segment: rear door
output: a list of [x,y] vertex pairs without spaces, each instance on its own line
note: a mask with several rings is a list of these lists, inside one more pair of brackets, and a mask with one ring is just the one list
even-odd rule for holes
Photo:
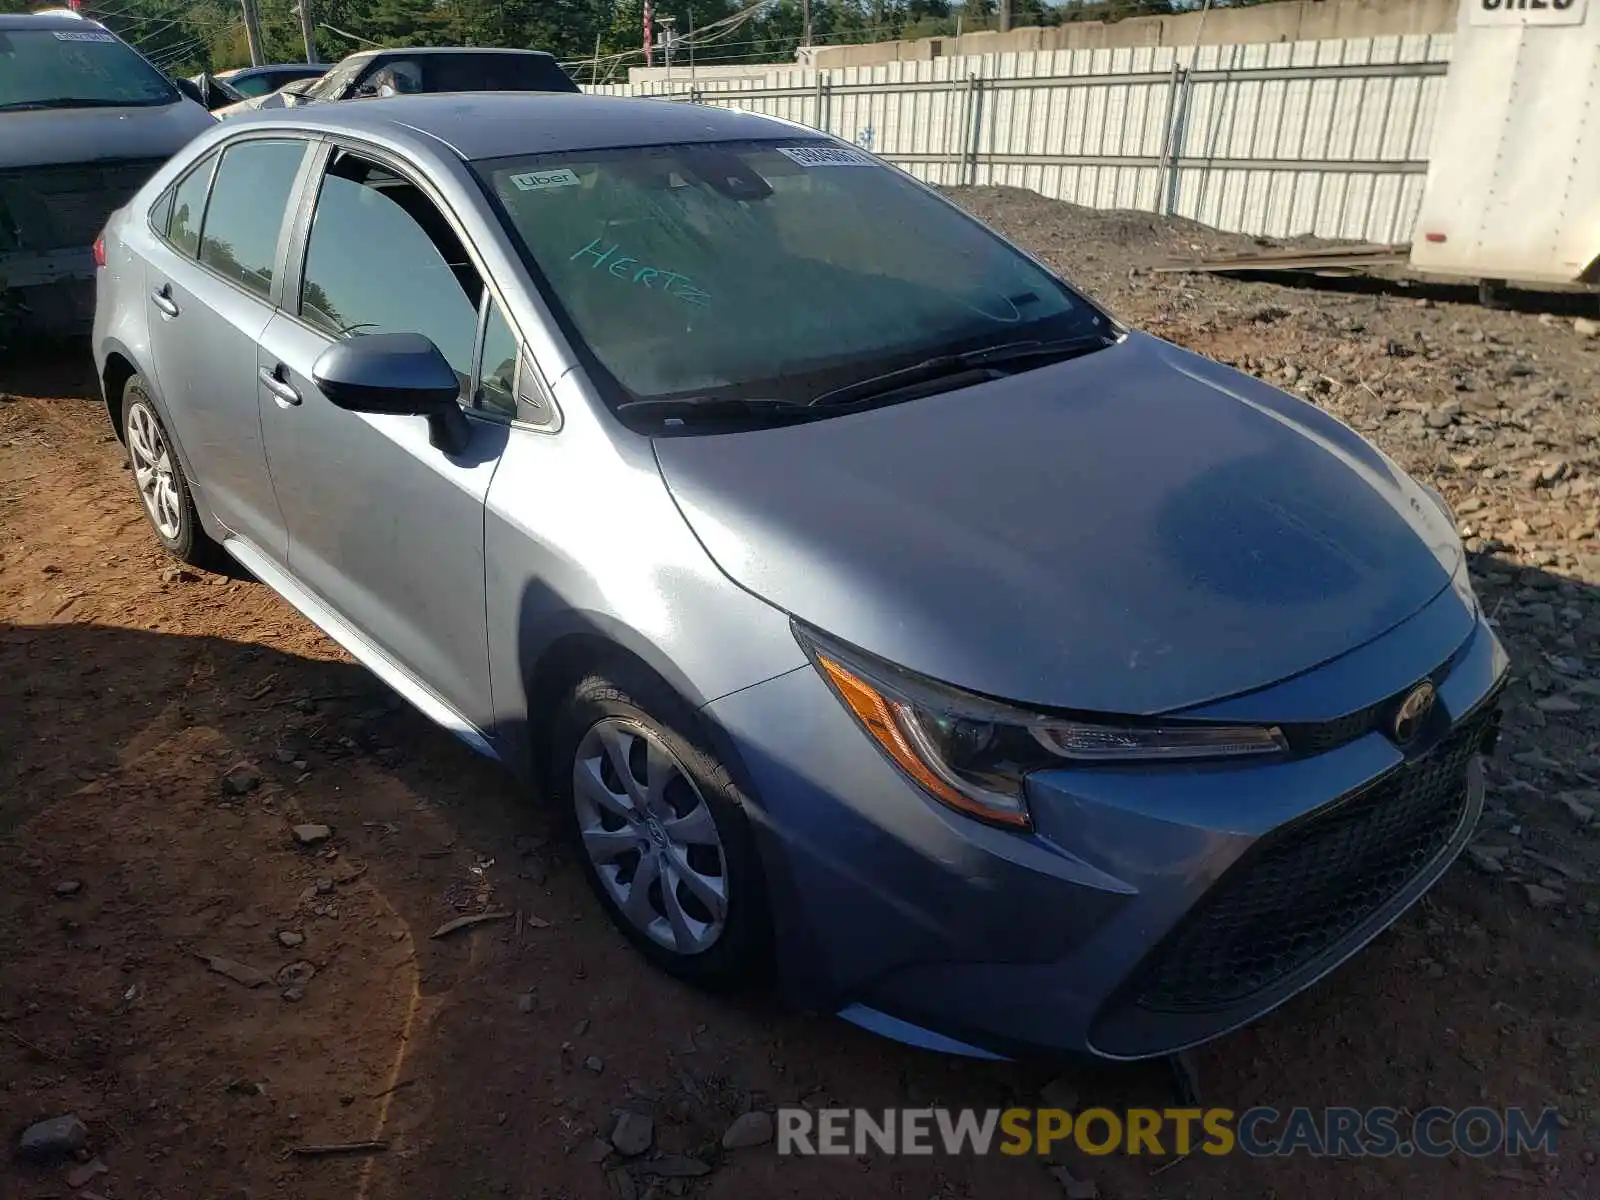
[[167,219],[158,250],[151,257],[146,274],[153,367],[161,394],[203,498],[221,524],[279,562],[286,561],[287,535],[266,464],[258,409],[257,344],[272,315],[279,288],[286,216],[310,142],[277,135],[236,140],[204,159],[174,185],[170,209],[156,207]]

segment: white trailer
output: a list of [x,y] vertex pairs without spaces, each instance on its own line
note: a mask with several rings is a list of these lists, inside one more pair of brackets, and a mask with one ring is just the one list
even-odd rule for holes
[[1409,264],[1423,274],[1560,284],[1599,283],[1600,261],[1600,0],[1462,0],[1443,97],[1435,126],[1424,193],[1410,247]]

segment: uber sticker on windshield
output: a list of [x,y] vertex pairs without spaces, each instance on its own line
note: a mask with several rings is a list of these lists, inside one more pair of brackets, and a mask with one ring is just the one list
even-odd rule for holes
[[570,169],[559,169],[547,171],[514,174],[509,177],[511,181],[520,191],[534,191],[573,186],[579,186],[581,182],[576,174]]
[[842,147],[818,146],[801,146],[797,147],[777,147],[777,152],[805,167],[842,166],[876,166],[876,160],[860,151]]
[[57,31],[53,33],[56,40],[64,42],[80,42],[113,43],[117,40],[111,33],[93,32]]

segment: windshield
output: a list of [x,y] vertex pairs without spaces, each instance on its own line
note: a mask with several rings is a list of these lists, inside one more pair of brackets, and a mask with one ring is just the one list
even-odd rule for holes
[[76,30],[23,29],[0,32],[0,110],[42,107],[150,106],[175,103],[181,95],[158,71],[112,34],[94,29]]
[[809,400],[843,384],[938,356],[1022,341],[1079,337],[1108,331],[1110,322],[1091,305],[975,221],[868,154],[802,136],[795,138],[574,152],[485,161],[476,165],[567,330],[611,402],[687,397]]

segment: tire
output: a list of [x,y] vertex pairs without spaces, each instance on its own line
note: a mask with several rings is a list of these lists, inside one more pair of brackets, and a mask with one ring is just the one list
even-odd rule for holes
[[135,374],[125,382],[122,399],[123,439],[141,506],[157,539],[168,553],[185,564],[208,570],[222,569],[227,559],[224,550],[204,531],[191,491],[162,420],[141,377]]
[[[743,798],[727,770],[718,761],[692,708],[647,669],[621,661],[580,680],[558,713],[554,726],[548,793],[557,804],[590,885],[610,919],[644,957],[667,973],[708,990],[726,991],[760,981],[769,967],[771,938],[766,891]],[[660,807],[647,818],[621,816],[614,802],[632,803],[627,782],[618,771],[624,761],[636,795]],[[723,901],[719,914],[713,902],[720,884]],[[653,796],[649,784],[666,781]],[[703,840],[714,833],[715,847]]]

